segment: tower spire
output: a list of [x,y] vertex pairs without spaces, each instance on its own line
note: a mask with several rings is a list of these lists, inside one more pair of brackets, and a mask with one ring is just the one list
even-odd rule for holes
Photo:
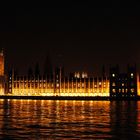
[[0,51],[0,76],[4,76],[4,54],[3,47]]

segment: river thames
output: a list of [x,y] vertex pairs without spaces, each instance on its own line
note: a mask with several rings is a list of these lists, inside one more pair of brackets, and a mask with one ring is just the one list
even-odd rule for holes
[[74,140],[89,139],[132,139],[140,139],[140,101],[136,102],[137,101],[68,101],[46,100],[18,100],[0,99],[0,139],[7,139],[5,140],[14,139],[46,139],[56,139],[65,140],[70,139]]

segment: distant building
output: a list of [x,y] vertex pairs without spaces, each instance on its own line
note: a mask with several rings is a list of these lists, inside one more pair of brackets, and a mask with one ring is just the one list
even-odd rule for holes
[[50,62],[49,58],[47,58],[43,74],[41,74],[39,68],[39,64],[37,64],[35,68],[35,72],[30,68],[27,75],[19,75],[13,70],[15,69],[10,70],[5,79],[4,62],[4,54],[2,49],[0,52],[0,95],[26,96],[80,96],[101,97],[105,96],[108,97],[121,99],[122,98],[135,98],[138,96],[139,86],[139,78],[137,77],[137,73],[136,66],[129,66],[127,67],[127,71],[125,73],[121,73],[118,66],[110,68],[109,77],[108,77],[106,73],[103,65],[102,72],[102,76],[98,77],[89,76],[87,72],[75,72],[71,73],[66,76],[64,72],[64,68],[60,66],[53,69]]
[[135,97],[133,98],[137,97],[138,93],[137,86],[137,75],[136,66],[128,66],[127,68],[127,72],[125,73],[120,73],[119,68],[117,65],[116,67],[114,67],[110,68],[110,97],[114,98],[131,97]]
[[56,68],[55,69],[53,75],[49,78],[45,76],[39,76],[38,78],[35,76],[30,76],[32,77],[26,76],[18,76],[20,75],[15,76],[14,73],[15,72],[10,72],[8,78],[8,92],[9,94],[17,96],[17,95],[22,96],[109,96],[109,79],[106,77],[87,77],[87,73],[83,73],[79,74],[82,76],[78,77],[76,76],[71,74],[67,76],[65,76],[63,67],[58,67]]

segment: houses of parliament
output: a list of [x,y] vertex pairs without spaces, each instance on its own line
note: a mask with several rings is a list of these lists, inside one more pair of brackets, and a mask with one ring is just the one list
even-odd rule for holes
[[71,73],[66,76],[63,67],[57,67],[53,70],[50,66],[46,67],[46,71],[45,73],[41,75],[39,71],[38,66],[36,66],[34,74],[30,69],[27,75],[17,75],[13,68],[9,73],[5,73],[5,69],[4,64],[5,61],[3,49],[0,53],[0,96],[61,96],[68,97],[66,96],[77,97],[103,97],[120,98],[124,97],[135,98],[139,95],[139,76],[136,69],[136,66],[127,66],[127,70],[124,74],[119,71],[119,66],[111,67],[107,76],[104,71],[103,69],[102,76],[89,76],[87,72],[75,72]]

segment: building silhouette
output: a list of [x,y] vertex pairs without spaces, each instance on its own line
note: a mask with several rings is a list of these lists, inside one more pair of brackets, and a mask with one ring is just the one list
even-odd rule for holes
[[104,65],[102,68],[102,75],[100,76],[89,76],[87,72],[72,72],[66,75],[65,74],[64,67],[60,66],[56,67],[53,69],[50,62],[49,58],[48,56],[45,65],[44,71],[42,74],[40,71],[38,62],[33,70],[31,67],[26,75],[19,75],[13,67],[7,74],[5,74],[4,69],[4,55],[3,50],[1,50],[0,55],[0,95],[23,96],[66,96],[99,97],[109,97],[112,99],[133,98],[137,98],[138,94],[139,86],[139,79],[135,64],[134,66],[127,66],[127,70],[125,73],[121,73],[118,65],[114,67],[111,67],[109,71],[109,77],[106,73]]
[[137,75],[136,66],[129,66],[128,64],[127,71],[126,73],[120,73],[119,67],[117,66],[110,68],[110,97],[115,98],[113,97],[118,98],[126,97],[131,98],[129,97],[134,97],[136,98],[138,94],[138,90],[137,86],[138,82]]

